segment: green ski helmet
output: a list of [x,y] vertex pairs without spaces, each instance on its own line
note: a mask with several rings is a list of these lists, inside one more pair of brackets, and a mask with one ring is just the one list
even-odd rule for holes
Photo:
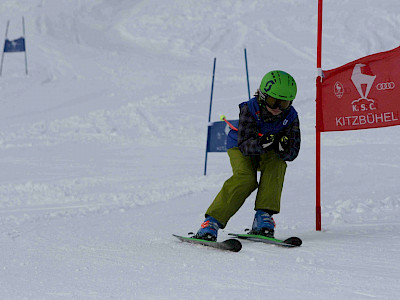
[[295,99],[297,91],[297,86],[295,81],[293,77],[289,74],[283,71],[278,70],[274,70],[267,73],[263,78],[260,85],[259,89],[261,93],[265,94],[277,99],[288,101],[292,101]]

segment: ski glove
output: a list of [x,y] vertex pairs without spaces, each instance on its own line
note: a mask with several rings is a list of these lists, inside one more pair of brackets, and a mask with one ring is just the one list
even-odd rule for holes
[[279,141],[278,146],[278,150],[279,152],[283,152],[287,150],[288,149],[290,145],[289,144],[289,138],[286,136],[282,136],[280,140]]
[[265,134],[261,136],[258,141],[260,146],[264,149],[270,148],[273,144],[275,139],[275,136],[272,134]]

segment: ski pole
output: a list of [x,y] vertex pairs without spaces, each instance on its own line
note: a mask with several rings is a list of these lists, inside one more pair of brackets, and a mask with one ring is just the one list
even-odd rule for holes
[[[220,118],[222,120],[226,122],[226,123],[232,130],[237,131],[239,130],[232,124],[227,120],[225,115],[221,115]],[[259,136],[263,136],[263,134],[259,133],[258,134]]]
[[225,121],[230,128],[235,131],[238,131],[238,129],[232,124],[227,120],[225,115],[221,115],[220,118],[220,120]]

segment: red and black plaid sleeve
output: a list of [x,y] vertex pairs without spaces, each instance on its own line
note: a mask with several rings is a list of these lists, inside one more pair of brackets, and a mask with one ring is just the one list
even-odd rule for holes
[[289,147],[286,151],[282,152],[279,152],[278,154],[280,158],[286,161],[293,161],[298,155],[300,150],[301,138],[300,129],[300,125],[298,117],[290,124],[292,125],[289,126],[283,131],[281,136],[285,135],[290,138],[289,139]]
[[240,111],[239,117],[238,136],[238,146],[241,151],[244,155],[257,155],[261,154],[262,149],[258,142],[258,132],[257,125],[256,121],[249,110],[247,105],[243,105]]

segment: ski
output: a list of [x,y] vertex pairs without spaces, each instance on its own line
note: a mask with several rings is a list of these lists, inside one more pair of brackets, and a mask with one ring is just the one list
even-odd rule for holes
[[183,242],[186,242],[194,244],[206,246],[222,250],[225,250],[234,252],[238,252],[241,250],[242,246],[241,242],[239,240],[235,239],[228,239],[224,241],[220,242],[214,241],[210,241],[181,236],[173,234],[173,236],[177,238]]
[[262,236],[263,235],[243,234],[230,233],[227,235],[234,236],[240,239],[244,239],[257,242],[261,242],[269,244],[272,244],[284,247],[298,247],[302,244],[302,240],[300,238],[296,237],[291,237],[287,239],[283,240],[281,240],[274,238]]

